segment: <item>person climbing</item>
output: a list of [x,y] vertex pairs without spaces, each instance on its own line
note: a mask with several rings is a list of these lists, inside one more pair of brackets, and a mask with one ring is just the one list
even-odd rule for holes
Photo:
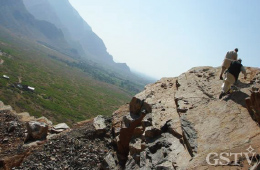
[[227,71],[226,72],[225,80],[224,81],[222,85],[222,90],[220,96],[219,94],[219,99],[223,98],[222,97],[230,92],[231,85],[233,85],[238,79],[240,72],[241,72],[241,70],[244,75],[244,79],[248,78],[246,76],[246,71],[242,64],[241,65],[242,61],[243,60],[239,59],[236,61],[232,61]]
[[236,48],[232,51],[229,51],[227,52],[224,60],[223,60],[221,73],[220,74],[220,80],[223,80],[223,76],[222,78],[223,73],[227,70],[225,69],[228,69],[232,61],[233,61],[237,60],[237,56],[238,48]]

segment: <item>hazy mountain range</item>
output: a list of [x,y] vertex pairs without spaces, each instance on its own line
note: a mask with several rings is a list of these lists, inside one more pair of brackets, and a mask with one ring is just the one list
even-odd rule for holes
[[24,5],[22,0],[0,0],[0,24],[3,28],[4,27],[10,31],[19,35],[20,36],[25,36],[36,40],[40,42],[44,42],[50,45],[60,49],[67,50],[69,47],[65,39],[64,40],[64,35],[62,31],[55,26],[55,25],[43,20],[36,20],[33,15],[30,14],[26,9]]
[[126,71],[130,71],[129,67],[125,64],[119,63],[118,64],[113,61],[113,57],[108,53],[104,43],[92,30],[90,26],[86,23],[78,13],[71,5],[68,0],[57,0],[53,1],[49,0],[7,0],[0,0],[0,25],[20,35],[31,38],[42,44],[59,51],[65,53],[71,57],[90,60],[98,63],[103,64]]
[[28,11],[33,14],[36,19],[43,20],[47,21],[55,25],[57,28],[62,30],[65,39],[69,44],[83,55],[87,56],[93,60],[107,63],[114,64],[112,56],[106,51],[106,48],[102,40],[93,32],[91,28],[81,17],[78,13],[71,5],[68,0],[54,0],[56,1],[50,0],[23,0],[24,3]]

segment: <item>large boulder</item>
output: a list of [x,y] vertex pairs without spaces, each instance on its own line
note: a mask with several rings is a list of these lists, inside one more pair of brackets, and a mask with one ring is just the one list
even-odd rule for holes
[[98,115],[98,116],[94,118],[93,123],[93,125],[96,131],[96,134],[102,134],[106,133],[107,129],[108,129],[108,125],[106,124],[106,120],[104,116],[100,115]]
[[31,122],[27,122],[26,125],[28,135],[27,140],[37,140],[46,139],[46,138],[48,131],[48,127],[45,123],[33,121],[29,121]]

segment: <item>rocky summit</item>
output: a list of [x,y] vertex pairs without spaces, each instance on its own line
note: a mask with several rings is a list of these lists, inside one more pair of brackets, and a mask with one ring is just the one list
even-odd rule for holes
[[[99,116],[93,119],[80,122],[71,128],[64,131],[59,131],[60,127],[69,128],[63,124],[54,126],[46,119],[26,118],[23,114],[17,114],[8,106],[1,104],[0,118],[1,122],[0,131],[0,169],[130,169],[170,169],[178,169],[182,170],[191,169],[245,169],[256,170],[260,168],[260,72],[258,68],[246,68],[248,75],[246,80],[241,76],[232,88],[233,92],[219,99],[222,82],[219,78],[220,68],[206,67],[195,67],[175,78],[163,78],[155,83],[147,85],[144,91],[134,96],[130,102],[122,106],[109,117]],[[39,128],[30,129],[29,125]],[[35,132],[30,135],[30,131]]]
[[218,99],[221,89],[222,82],[219,78],[220,68],[204,67],[199,67],[192,69],[176,78],[163,78],[158,82],[146,86],[144,91],[136,95],[128,105],[123,106],[113,114],[112,125],[115,136],[114,141],[117,146],[118,157],[125,169],[247,169],[259,165],[260,143],[260,130],[259,126],[260,106],[259,85],[260,76],[259,69],[253,68],[247,68],[248,75],[246,80],[241,76],[236,84],[233,92],[222,99]]

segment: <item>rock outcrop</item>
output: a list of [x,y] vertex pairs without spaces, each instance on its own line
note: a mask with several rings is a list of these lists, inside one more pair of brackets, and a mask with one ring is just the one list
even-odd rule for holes
[[[118,128],[120,129],[114,130],[114,134],[118,134],[115,139],[115,142],[117,146],[119,158],[124,165],[126,160],[127,160],[127,156],[129,152],[129,148],[131,148],[131,146],[129,146],[130,141],[131,141],[133,136],[139,137],[138,136],[143,133],[142,132],[143,128],[139,126],[143,125],[142,124],[142,121],[146,114],[151,113],[151,106],[146,103],[143,101],[134,97],[130,103],[128,109],[130,112],[124,116],[119,119],[121,122],[119,128],[118,126],[113,129]],[[113,117],[117,117],[116,111],[113,116]],[[124,105],[123,108],[127,108]],[[113,118],[116,119],[118,118]]]
[[[128,105],[123,106],[113,114],[112,124],[114,136],[114,140],[117,145],[118,158],[126,169],[216,169],[220,168],[227,169],[243,169],[255,166],[259,160],[260,148],[260,129],[257,123],[257,116],[259,113],[259,92],[251,94],[250,90],[258,81],[251,82],[259,75],[260,70],[255,68],[247,68],[248,76],[246,80],[241,77],[235,85],[237,90],[220,100],[218,99],[221,89],[222,82],[219,78],[220,68],[204,67],[192,68],[192,69],[176,78],[163,78],[155,83],[146,86],[144,91],[136,95]],[[142,103],[149,107],[149,111],[141,112]],[[250,116],[247,108],[254,113],[256,119]],[[247,107],[245,99],[251,95],[249,104]],[[241,153],[241,155],[233,156],[237,153]]]

